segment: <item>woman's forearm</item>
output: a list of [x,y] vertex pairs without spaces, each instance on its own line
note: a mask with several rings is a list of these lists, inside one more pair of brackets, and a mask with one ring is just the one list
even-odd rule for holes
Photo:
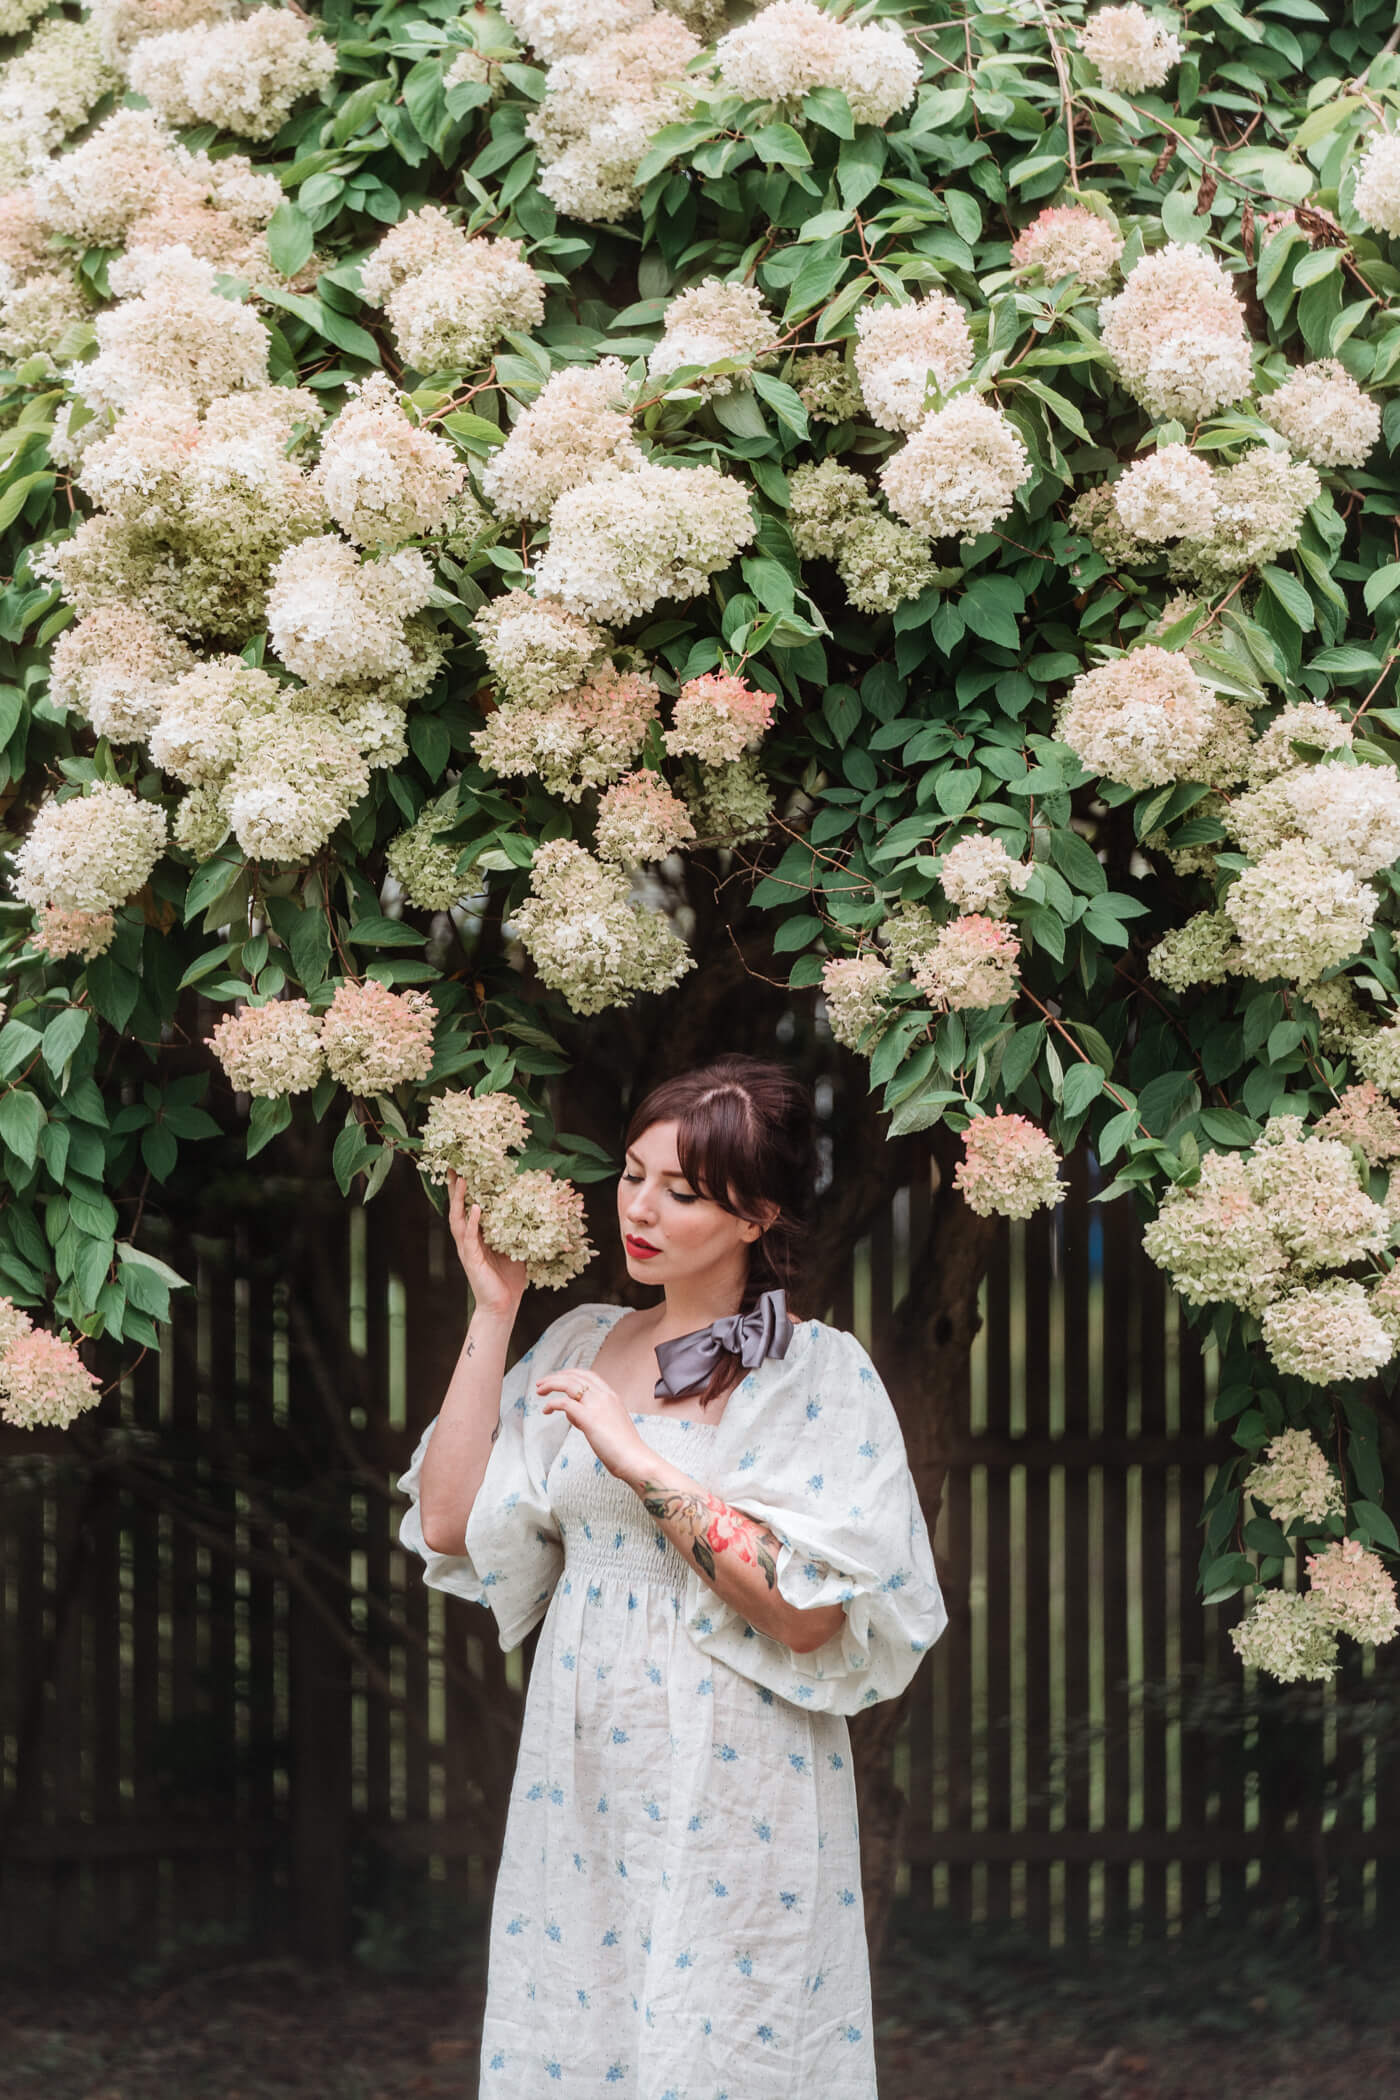
[[501,1395],[514,1320],[477,1309],[471,1317],[464,1342],[423,1459],[419,1482],[420,1520],[425,1544],[434,1552],[461,1554],[465,1548],[465,1530],[499,1430]]
[[789,1603],[776,1588],[776,1561],[783,1542],[767,1523],[724,1501],[680,1469],[648,1451],[625,1476],[657,1524],[720,1597],[741,1613],[757,1631],[770,1635],[797,1652],[808,1652],[824,1644],[841,1626],[845,1613],[840,1605],[804,1609]]

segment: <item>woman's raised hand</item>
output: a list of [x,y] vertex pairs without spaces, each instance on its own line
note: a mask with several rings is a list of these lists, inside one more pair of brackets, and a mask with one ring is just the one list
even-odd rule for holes
[[467,1209],[464,1179],[454,1170],[448,1169],[450,1230],[478,1308],[492,1316],[509,1319],[515,1316],[528,1281],[527,1263],[496,1253],[486,1246],[480,1226],[481,1206],[475,1202]]

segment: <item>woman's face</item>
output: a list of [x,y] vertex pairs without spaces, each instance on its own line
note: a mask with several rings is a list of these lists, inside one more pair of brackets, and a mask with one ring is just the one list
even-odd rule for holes
[[629,1149],[618,1185],[618,1219],[630,1275],[660,1284],[708,1270],[725,1275],[744,1259],[742,1250],[759,1236],[760,1226],[742,1220],[693,1188],[680,1171],[677,1149],[678,1123],[671,1121],[652,1124]]

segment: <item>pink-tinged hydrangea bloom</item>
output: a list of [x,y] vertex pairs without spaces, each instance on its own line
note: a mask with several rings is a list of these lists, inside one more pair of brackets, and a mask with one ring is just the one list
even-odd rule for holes
[[1334,1674],[1337,1664],[1337,1640],[1311,1593],[1269,1588],[1260,1592],[1247,1618],[1229,1630],[1232,1645],[1245,1666],[1258,1668],[1283,1683],[1304,1680],[1325,1681]]
[[143,887],[165,847],[167,834],[164,808],[113,782],[95,782],[81,794],[63,800],[49,799],[40,806],[27,837],[14,856],[16,893],[35,910],[52,903],[71,911],[98,912],[117,908]]
[[506,930],[517,932],[544,983],[559,992],[576,1013],[593,1014],[611,1005],[628,1005],[637,990],[664,991],[695,966],[693,956],[662,914],[638,909],[630,901],[631,885],[625,871],[599,861],[573,840],[560,838],[538,847],[531,868],[531,892],[515,910]]
[[429,993],[415,989],[396,993],[372,978],[359,983],[348,980],[340,984],[322,1020],[321,1041],[331,1075],[352,1093],[366,1095],[385,1092],[402,1083],[426,1079],[432,1063],[436,1007]]
[[55,962],[75,954],[89,962],[110,947],[116,932],[115,914],[110,910],[92,912],[68,910],[55,906],[47,906],[40,909],[32,938],[33,945]]
[[1289,1274],[1289,1258],[1273,1232],[1269,1214],[1258,1203],[1245,1160],[1238,1152],[1214,1151],[1202,1155],[1198,1182],[1189,1187],[1177,1185],[1164,1190],[1157,1215],[1144,1227],[1143,1246],[1152,1262],[1169,1273],[1174,1287],[1190,1305],[1227,1301],[1258,1315],[1277,1296]]
[[1101,337],[1125,387],[1154,414],[1193,423],[1247,392],[1253,369],[1243,307],[1220,263],[1206,248],[1172,242],[1142,258],[1128,274],[1122,290],[1099,304]]
[[1363,1643],[1385,1643],[1400,1630],[1400,1610],[1397,1606],[1395,1581],[1377,1555],[1353,1537],[1329,1543],[1320,1554],[1307,1555],[1306,1566],[1310,1581],[1310,1593],[1334,1630]]
[[1105,291],[1111,282],[1126,243],[1113,225],[1098,213],[1080,206],[1047,206],[1018,236],[1011,249],[1011,261],[1019,277],[1026,277],[1038,270],[1047,286],[1067,276],[1076,277],[1088,292]]
[[874,421],[886,430],[914,430],[926,416],[925,396],[930,384],[943,394],[972,371],[975,353],[964,310],[951,295],[937,290],[910,304],[866,307],[857,312],[855,365],[864,401]]
[[468,237],[440,207],[427,205],[395,226],[362,266],[361,283],[366,297],[383,305],[403,360],[420,373],[465,368],[479,362],[506,331],[532,329],[544,315],[544,292],[540,278],[523,258],[523,242],[513,238]]
[[1289,1428],[1273,1437],[1242,1483],[1242,1497],[1259,1500],[1284,1529],[1299,1519],[1319,1526],[1329,1514],[1345,1515],[1345,1488],[1323,1449],[1306,1430]]
[[1012,510],[1016,493],[1029,474],[1029,456],[1019,432],[1001,410],[971,394],[957,397],[924,419],[904,444],[886,461],[879,478],[892,510],[927,538],[970,538],[991,529]]
[[531,1139],[526,1110],[515,1097],[504,1091],[486,1094],[453,1087],[430,1100],[422,1133],[421,1169],[428,1180],[446,1184],[449,1169],[465,1180],[468,1202],[481,1201],[505,1187],[517,1170],[509,1155],[526,1147]]
[[1285,438],[1290,447],[1317,467],[1359,467],[1365,462],[1381,434],[1381,406],[1363,390],[1337,359],[1328,357],[1296,368],[1287,381],[1260,401],[1260,415]]
[[11,1339],[0,1355],[0,1419],[16,1428],[68,1427],[77,1416],[94,1408],[101,1399],[100,1380],[81,1363],[76,1347],[44,1329],[30,1328]]
[[965,1157],[955,1168],[954,1183],[971,1209],[981,1215],[1027,1218],[1040,1206],[1053,1207],[1064,1199],[1066,1187],[1057,1177],[1061,1158],[1047,1134],[1018,1112],[1009,1114],[999,1107],[994,1114],[974,1118],[963,1134]]
[[320,1021],[304,997],[275,998],[260,1006],[247,1005],[222,1017],[208,1039],[233,1088],[259,1098],[274,1098],[313,1089],[323,1075],[325,1064]]
[[502,776],[534,774],[551,793],[576,803],[587,789],[605,786],[630,766],[644,745],[648,726],[656,719],[660,695],[654,681],[643,672],[620,673],[610,663],[602,666],[591,679],[547,706],[513,702],[495,708],[482,729],[471,734],[472,747],[482,764]]
[[133,607],[114,603],[94,610],[65,631],[56,642],[51,660],[50,697],[58,705],[75,708],[87,717],[95,732],[116,743],[148,738],[177,679],[193,667],[194,659],[185,644],[145,613]]
[[685,75],[702,48],[698,38],[676,17],[676,13],[647,12],[647,19],[609,35],[590,27],[585,46],[563,52],[546,71],[544,100],[525,127],[541,158],[540,190],[560,212],[592,224],[621,220],[638,207],[637,169],[657,130],[686,116],[695,105],[695,88]]
[[874,1041],[861,1042],[865,1029],[884,1021],[890,1014],[883,1000],[895,985],[895,974],[879,956],[869,952],[858,956],[830,958],[824,962],[821,980],[829,1027],[835,1040],[850,1049],[869,1053]]
[[753,749],[771,726],[774,697],[730,673],[709,673],[684,682],[672,706],[673,726],[663,733],[667,752],[674,756],[689,754],[714,766],[738,758],[747,750]]
[[1386,1100],[1376,1083],[1365,1081],[1347,1086],[1336,1105],[1324,1114],[1313,1127],[1317,1135],[1359,1146],[1370,1164],[1380,1164],[1400,1157],[1400,1114]]
[[507,1259],[525,1262],[529,1284],[541,1288],[560,1289],[587,1268],[597,1251],[588,1239],[582,1191],[542,1169],[521,1169],[483,1202],[480,1231],[487,1247]]
[[660,861],[697,835],[689,812],[658,772],[644,768],[624,776],[600,798],[593,848],[600,859],[627,867]]
[[929,948],[913,960],[912,979],[936,1010],[982,1009],[998,1006],[1015,996],[1018,982],[1016,968],[1021,942],[1007,923],[976,912],[959,916],[940,928]]

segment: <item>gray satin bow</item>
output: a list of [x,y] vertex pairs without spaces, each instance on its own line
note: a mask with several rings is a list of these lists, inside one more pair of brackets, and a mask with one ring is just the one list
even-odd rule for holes
[[737,1352],[746,1369],[754,1369],[769,1356],[784,1357],[795,1329],[786,1311],[784,1289],[765,1290],[752,1311],[724,1316],[703,1329],[655,1344],[655,1355],[663,1373],[654,1386],[655,1397],[679,1397],[706,1381],[725,1350]]

